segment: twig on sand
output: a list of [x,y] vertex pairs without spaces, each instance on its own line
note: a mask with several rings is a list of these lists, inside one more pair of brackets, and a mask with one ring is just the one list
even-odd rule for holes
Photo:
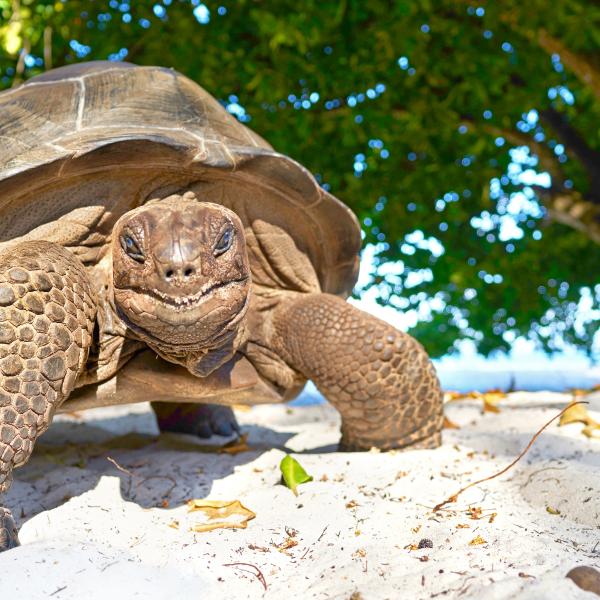
[[541,433],[554,421],[564,414],[569,409],[578,404],[589,404],[585,401],[573,401],[547,422],[536,432],[522,452],[507,466],[500,471],[492,475],[471,483],[461,489],[456,493],[434,507],[433,510],[435,512],[439,510],[447,504],[452,503],[457,501],[458,496],[468,489],[472,487],[495,478],[505,473],[517,463],[528,451]]
[[106,456],[107,460],[113,464],[118,470],[132,477],[136,476],[129,470],[125,468],[118,464],[116,460],[109,456]]
[[229,567],[236,567],[245,566],[250,567],[256,571],[249,571],[246,569],[240,569],[246,572],[253,574],[259,581],[263,586],[266,592],[267,588],[267,584],[264,576],[261,570],[255,565],[249,563],[241,562],[232,563],[225,564],[222,566]]

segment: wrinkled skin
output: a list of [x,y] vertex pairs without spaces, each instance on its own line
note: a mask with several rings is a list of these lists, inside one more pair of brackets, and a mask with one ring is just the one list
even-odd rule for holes
[[[264,389],[284,393],[310,378],[342,415],[342,449],[351,450],[438,446],[442,421],[441,394],[435,372],[423,348],[414,339],[330,294],[301,292],[266,286],[253,288],[243,225],[235,212],[186,192],[146,204],[123,215],[114,226],[110,249],[112,261],[103,286],[99,290],[78,258],[57,243],[41,241],[22,242],[0,257],[0,493],[9,487],[13,468],[27,462],[37,438],[49,425],[53,415],[84,375],[89,352],[103,357],[118,370],[126,340],[144,347],[210,385],[225,381],[224,392],[235,388],[234,365],[243,365],[239,373],[262,378]],[[161,429],[202,435],[236,432],[237,425],[229,408],[214,409],[192,404],[154,404]],[[9,512],[0,508],[0,551],[18,545],[14,523]],[[284,252],[272,258],[284,273],[289,258]],[[297,269],[311,268],[309,261],[296,261]],[[277,245],[281,234],[270,242]],[[94,328],[100,333],[94,342]]]
[[180,196],[172,196],[157,204],[146,205],[124,215],[115,225],[112,245],[114,300],[117,313],[136,335],[167,360],[183,364],[196,374],[206,376],[231,357],[240,343],[236,341],[249,303],[250,285],[250,272],[245,246],[243,226],[235,213],[219,205],[198,202],[193,193]]

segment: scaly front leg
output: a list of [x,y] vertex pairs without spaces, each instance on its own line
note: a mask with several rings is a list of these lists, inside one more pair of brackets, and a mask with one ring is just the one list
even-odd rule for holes
[[301,294],[281,302],[275,313],[272,344],[288,364],[313,382],[324,395],[339,411],[342,417],[342,431],[341,448],[347,450],[361,450],[373,447],[388,449],[407,447],[435,447],[440,444],[442,423],[442,396],[435,371],[423,347],[410,336],[399,331],[382,321],[357,309],[336,296],[325,294]]
[[[91,342],[96,309],[93,291],[83,265],[73,254],[56,244],[48,242],[25,242],[14,247],[0,255],[0,493],[9,489],[13,469],[25,463],[31,454],[36,438],[47,429],[55,410],[73,389],[77,376],[83,369]],[[0,507],[0,552],[18,545],[15,525],[9,511]]]

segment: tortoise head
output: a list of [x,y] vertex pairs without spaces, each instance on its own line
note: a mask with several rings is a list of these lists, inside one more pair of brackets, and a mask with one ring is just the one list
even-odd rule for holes
[[175,195],[134,209],[122,216],[114,226],[112,245],[114,302],[119,315],[138,336],[152,346],[158,346],[163,353],[177,356],[220,347],[236,334],[248,307],[250,287],[250,272],[242,223],[235,213],[221,205],[199,201],[194,194],[188,192],[183,195]]

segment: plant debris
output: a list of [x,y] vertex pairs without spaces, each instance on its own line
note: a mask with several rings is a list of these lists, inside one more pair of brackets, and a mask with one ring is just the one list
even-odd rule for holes
[[244,433],[238,438],[227,443],[219,448],[218,452],[227,454],[234,455],[245,452],[251,451],[252,449],[247,443],[248,433]]
[[442,427],[444,429],[460,429],[460,426],[456,424],[452,421],[446,416],[444,416],[444,419]]
[[590,416],[586,407],[581,404],[574,405],[562,415],[559,421],[559,426],[562,426],[573,423],[582,423],[586,426],[580,432],[587,437],[600,439],[600,423],[598,422]]
[[459,495],[472,487],[495,478],[505,473],[519,461],[528,451],[541,433],[555,420],[563,415],[567,411],[574,406],[580,404],[587,404],[587,402],[579,401],[574,401],[570,403],[562,410],[543,425],[534,435],[524,450],[507,466],[498,472],[489,476],[473,482],[462,488],[456,493],[434,507],[434,513],[447,504],[457,501]]
[[304,469],[296,459],[289,455],[286,455],[282,460],[280,464],[280,468],[285,485],[297,496],[298,495],[297,486],[303,483],[309,482],[313,480],[312,476],[308,475]]
[[240,562],[232,563],[225,564],[222,566],[229,567],[234,567],[239,568],[243,566],[249,567],[253,569],[253,572],[246,569],[240,569],[246,572],[250,573],[256,577],[263,586],[264,590],[267,591],[267,584],[264,576],[261,570],[255,565],[249,563]]
[[247,522],[255,518],[256,514],[242,505],[239,500],[231,501],[193,499],[188,501],[188,512],[199,512],[203,514],[206,520],[202,523],[195,523],[190,529],[195,532],[207,532],[215,529],[232,528],[247,528]]
[[470,546],[482,545],[487,543],[488,542],[479,535],[476,536],[476,537],[472,539],[469,543]]

